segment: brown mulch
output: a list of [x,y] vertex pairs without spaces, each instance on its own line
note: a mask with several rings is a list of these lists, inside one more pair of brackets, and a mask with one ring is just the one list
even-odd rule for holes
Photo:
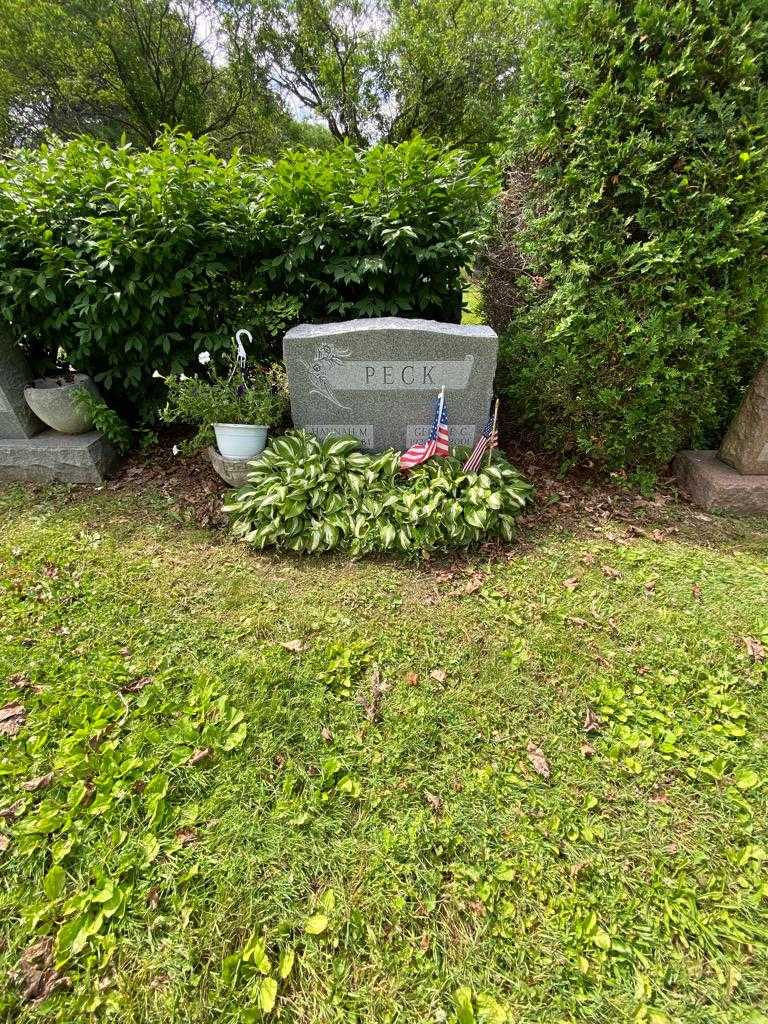
[[163,442],[143,452],[134,453],[123,462],[117,473],[106,485],[108,490],[139,494],[152,490],[172,502],[191,523],[208,528],[219,529],[226,526],[226,518],[222,512],[223,497],[228,488],[213,469],[204,453],[189,457],[173,453],[173,437],[167,443]]
[[[638,536],[647,533],[657,540],[671,533],[694,531],[700,534],[702,525],[716,521],[691,505],[676,491],[674,477],[661,478],[652,496],[644,497],[618,474],[608,478],[585,466],[562,475],[557,460],[544,454],[507,443],[505,449],[508,456],[536,487],[536,502],[520,521],[524,533],[538,534],[563,529],[602,533],[608,522],[622,521]],[[124,462],[115,478],[106,485],[108,489],[141,495],[149,491],[159,493],[175,505],[189,522],[208,528],[219,529],[226,526],[226,518],[220,510],[228,488],[213,470],[204,453],[190,457],[173,454],[173,438],[144,452],[135,454]]]
[[[498,557],[515,557],[546,534],[569,531],[601,536],[610,541],[624,536],[647,536],[657,542],[677,535],[703,543],[729,532],[743,540],[743,529],[737,520],[709,515],[689,503],[676,489],[674,476],[661,476],[651,496],[643,496],[618,473],[609,477],[585,465],[563,474],[557,460],[523,444],[502,437],[502,446],[513,464],[517,466],[536,487],[536,501],[520,520],[521,533],[515,545],[488,544],[481,549]],[[149,494],[165,499],[188,524],[221,531],[228,523],[221,509],[228,487],[215,473],[204,452],[190,457],[172,453],[178,434],[162,434],[159,444],[124,459],[115,476],[104,485],[105,489],[141,498]],[[89,489],[78,486],[73,495]]]

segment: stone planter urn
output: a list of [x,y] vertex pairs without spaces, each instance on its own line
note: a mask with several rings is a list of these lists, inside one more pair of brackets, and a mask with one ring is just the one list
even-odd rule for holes
[[251,469],[252,463],[256,459],[238,458],[229,458],[222,455],[214,446],[210,446],[207,451],[208,457],[214,469],[221,479],[234,488],[239,488],[248,482],[247,478]]
[[67,376],[39,378],[24,389],[24,396],[28,406],[41,421],[53,430],[63,434],[76,435],[85,433],[93,429],[93,423],[90,417],[75,405],[73,397],[77,391],[86,389],[98,396],[98,389],[89,376],[77,373],[71,379]]

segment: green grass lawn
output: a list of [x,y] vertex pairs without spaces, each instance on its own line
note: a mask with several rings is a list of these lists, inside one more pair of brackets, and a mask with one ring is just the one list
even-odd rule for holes
[[10,488],[0,493],[0,708],[0,802],[0,1021],[26,1021],[203,1022],[473,1022],[768,1022],[768,696],[760,643],[768,645],[768,525],[693,517],[675,534],[673,509],[657,534],[650,502],[640,531],[623,519],[582,518],[530,531],[519,549],[424,565],[257,556],[219,532],[193,528],[151,487],[143,494]]

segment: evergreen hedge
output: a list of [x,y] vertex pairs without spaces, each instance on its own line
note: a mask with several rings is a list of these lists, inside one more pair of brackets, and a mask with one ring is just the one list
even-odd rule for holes
[[258,347],[254,355],[266,361],[280,355],[279,341],[286,328],[300,320],[321,321],[373,315],[416,315],[451,320],[461,315],[461,271],[475,251],[479,207],[488,199],[489,175],[482,165],[418,139],[396,146],[380,146],[362,154],[342,145],[328,152],[290,152],[274,164],[237,155],[226,162],[214,156],[205,140],[170,134],[149,151],[113,147],[85,138],[12,154],[0,168],[0,311],[39,369],[54,359],[58,346],[79,370],[93,374],[120,408],[151,415],[160,389],[152,371],[165,375],[195,368],[197,353],[229,347],[235,327],[251,327]]
[[519,91],[509,124],[510,189],[503,202],[485,286],[488,307],[502,330],[506,389],[514,415],[532,425],[546,446],[611,467],[659,467],[680,447],[716,445],[745,385],[768,350],[766,331],[768,280],[766,202],[768,198],[767,92],[768,9],[762,0],[642,0],[549,0],[537,12],[525,52]]

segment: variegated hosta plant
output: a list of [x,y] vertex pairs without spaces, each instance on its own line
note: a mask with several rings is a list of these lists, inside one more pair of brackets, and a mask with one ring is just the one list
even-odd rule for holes
[[309,434],[298,430],[273,441],[253,468],[247,484],[234,492],[224,510],[231,515],[234,533],[260,548],[273,546],[307,553],[342,548],[355,555],[389,551],[413,555],[423,551],[443,551],[493,538],[512,539],[516,517],[532,496],[533,488],[501,454],[494,453],[492,463],[476,473],[464,473],[460,457],[434,458],[405,474],[399,473],[397,452],[370,455],[359,452],[359,442],[353,438],[330,438],[322,442]]

